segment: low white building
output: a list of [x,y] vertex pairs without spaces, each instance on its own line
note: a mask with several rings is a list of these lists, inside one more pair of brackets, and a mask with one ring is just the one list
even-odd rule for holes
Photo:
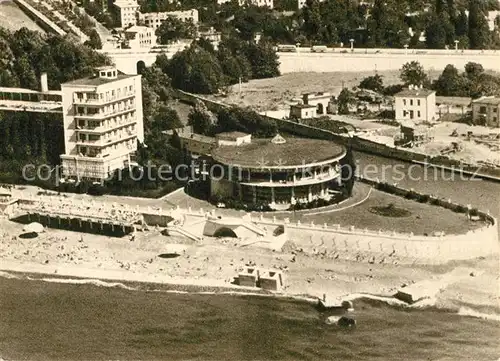
[[267,6],[268,8],[272,9],[274,8],[274,4],[273,0],[238,0],[240,6],[244,6],[244,5],[248,4],[261,7]]
[[139,20],[147,27],[153,28],[155,31],[167,18],[172,17],[185,21],[191,20],[196,25],[199,21],[199,17],[198,10],[194,9],[182,11],[163,12],[159,12],[139,14]]
[[293,119],[312,119],[317,117],[317,106],[313,105],[303,104],[298,104],[294,105],[291,105],[290,110],[290,118]]
[[155,29],[143,26],[138,26],[136,25],[129,28],[124,31],[126,40],[128,41],[128,44],[131,49],[150,48],[156,44],[157,38],[155,34]]
[[436,119],[436,95],[435,91],[430,90],[417,86],[411,86],[410,84],[409,88],[403,90],[395,95],[395,119],[398,121],[412,120],[419,121],[431,121]]
[[239,146],[243,144],[251,144],[251,134],[244,133],[242,132],[234,131],[232,132],[226,132],[220,133],[216,135],[217,146]]
[[136,0],[118,0],[113,4],[114,8],[117,13],[118,17],[120,20],[120,25],[123,29],[128,26],[132,26],[137,24],[137,17],[140,6],[138,4]]
[[123,169],[131,164],[131,158],[137,150],[137,142],[143,142],[144,138],[141,79],[141,75],[126,75],[118,72],[114,66],[100,68],[95,76],[80,79],[61,84],[62,96],[65,151],[61,156],[64,177],[78,179],[102,180],[117,169]]

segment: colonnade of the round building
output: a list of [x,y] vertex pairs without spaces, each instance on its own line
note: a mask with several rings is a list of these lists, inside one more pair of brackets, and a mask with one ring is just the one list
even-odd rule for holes
[[265,204],[273,208],[285,209],[296,204],[306,204],[321,199],[328,201],[340,193],[342,185],[340,161],[346,154],[345,148],[330,141],[296,138],[285,139],[279,135],[271,140],[259,139],[237,145],[222,145],[212,150],[213,166],[217,167],[219,171],[213,173],[211,181],[211,196],[223,199],[231,199],[240,201],[246,204]]

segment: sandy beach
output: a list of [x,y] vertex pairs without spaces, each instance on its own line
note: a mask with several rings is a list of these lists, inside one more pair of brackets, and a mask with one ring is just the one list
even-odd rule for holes
[[[294,296],[320,297],[325,293],[330,297],[341,297],[349,294],[362,293],[391,296],[403,285],[408,285],[426,280],[440,285],[436,300],[439,306],[457,309],[465,304],[480,312],[493,313],[500,312],[498,257],[493,257],[463,262],[456,262],[438,266],[414,265],[403,265],[399,263],[397,257],[381,264],[364,255],[352,255],[352,261],[341,260],[325,254],[304,253],[291,242],[286,243],[281,253],[259,248],[240,247],[234,244],[235,240],[206,238],[199,243],[181,238],[162,235],[159,228],[137,233],[133,240],[129,235],[121,238],[79,233],[48,228],[36,238],[21,239],[23,225],[6,220],[0,220],[0,270],[6,272],[11,271],[96,279],[135,281],[211,287],[221,287],[248,292],[256,289],[247,289],[230,284],[245,265],[283,270],[285,278],[284,294]],[[180,254],[175,258],[161,258],[168,253]]]

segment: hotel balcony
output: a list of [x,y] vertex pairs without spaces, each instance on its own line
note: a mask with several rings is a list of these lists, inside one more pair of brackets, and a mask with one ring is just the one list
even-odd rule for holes
[[330,172],[326,172],[321,174],[317,174],[307,177],[298,178],[286,180],[274,180],[270,178],[268,179],[258,179],[240,182],[242,185],[262,187],[271,187],[275,188],[284,187],[306,186],[311,185],[318,184],[334,180],[340,177],[340,173],[336,171],[332,170]]
[[116,102],[130,98],[135,97],[136,93],[134,92],[130,92],[123,95],[113,97],[109,97],[106,99],[100,99],[97,97],[93,97],[87,98],[74,96],[73,101],[74,105],[103,105],[111,103]]
[[90,139],[83,140],[79,139],[76,143],[78,146],[95,147],[100,148],[109,146],[119,142],[123,142],[128,140],[137,136],[136,132],[135,131],[126,132],[126,133],[119,136],[108,139],[104,139],[103,136],[96,140],[88,140]]
[[74,114],[75,119],[83,119],[98,120],[102,120],[115,116],[127,113],[128,112],[136,110],[136,106],[128,106],[128,107],[110,112],[100,112],[91,114],[77,113]]
[[131,119],[107,126],[102,125],[97,127],[83,126],[78,126],[77,125],[76,130],[81,133],[92,134],[101,134],[118,129],[132,125],[136,124],[137,122],[138,121],[134,118],[135,119]]

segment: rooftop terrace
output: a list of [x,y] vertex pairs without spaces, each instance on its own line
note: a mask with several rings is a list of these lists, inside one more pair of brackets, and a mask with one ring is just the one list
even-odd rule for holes
[[275,168],[302,167],[308,164],[321,162],[341,158],[345,153],[345,147],[329,141],[323,140],[296,138],[287,138],[286,143],[278,144],[272,143],[270,139],[254,139],[251,143],[238,146],[222,146],[215,148],[212,152],[212,156],[215,160],[225,164],[257,169],[264,168]]

